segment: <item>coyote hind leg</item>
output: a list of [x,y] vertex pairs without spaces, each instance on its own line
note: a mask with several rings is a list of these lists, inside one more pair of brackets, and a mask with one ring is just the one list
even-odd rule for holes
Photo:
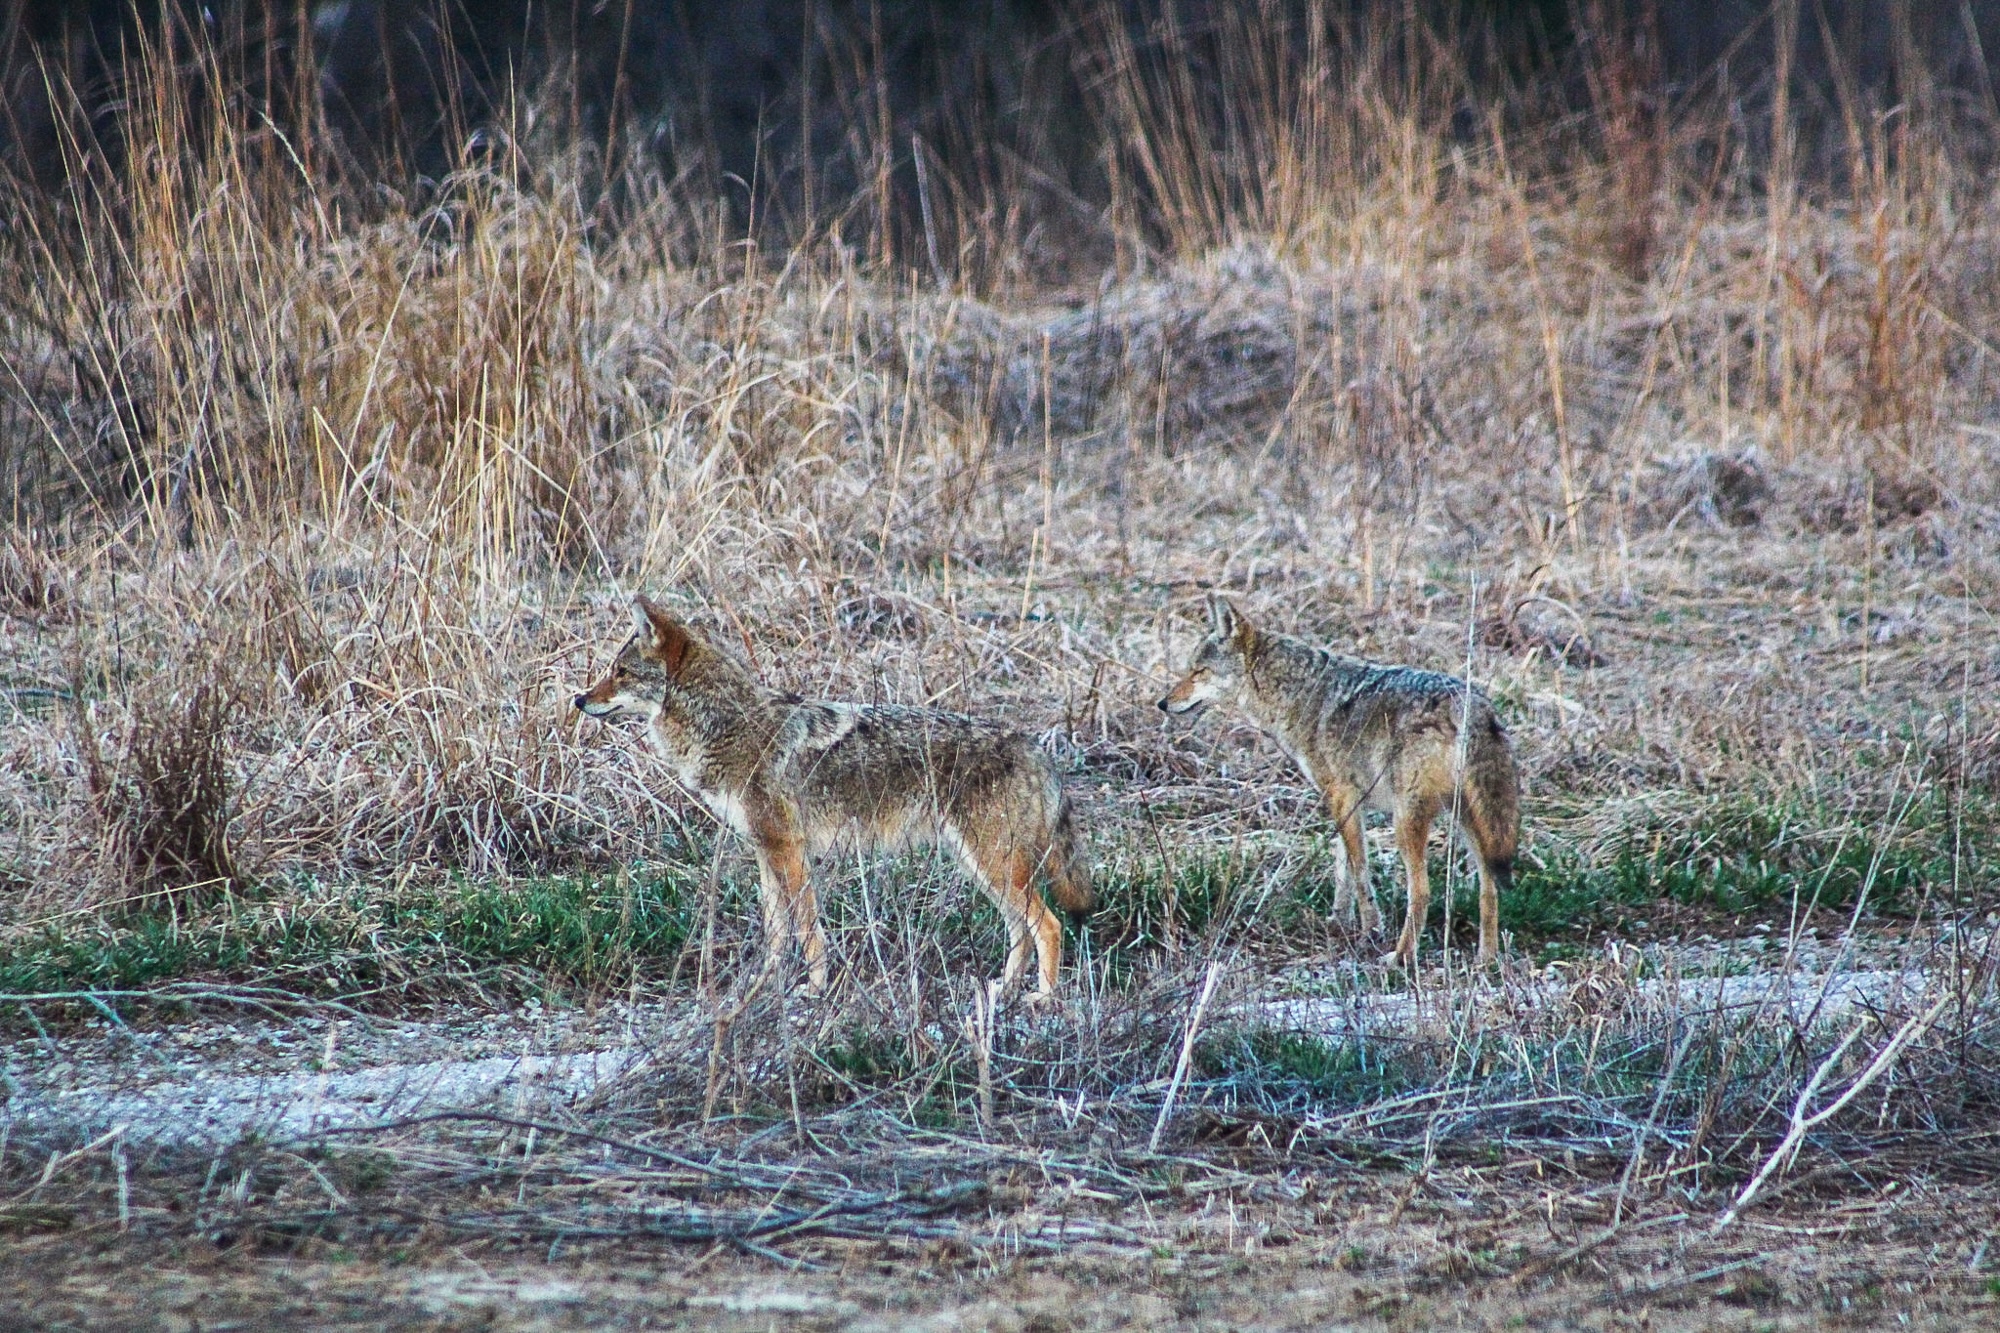
[[1012,994],[1026,973],[1031,947],[1038,963],[1038,985],[1029,1000],[1040,1003],[1054,994],[1060,964],[1061,928],[1035,888],[1035,860],[1017,848],[993,849],[961,839],[966,845],[965,859],[975,879],[1000,912],[1010,935],[1006,961],[999,981],[1002,994]]
[[1518,842],[1518,797],[1505,785],[1498,792],[1472,787],[1461,800],[1457,819],[1460,839],[1477,865],[1480,878],[1480,927],[1478,961],[1482,968],[1497,961],[1500,948],[1498,909],[1501,895],[1512,891]]
[[1478,962],[1483,967],[1495,962],[1499,955],[1498,909],[1499,891],[1495,867],[1483,858],[1480,863],[1481,890],[1480,895],[1480,940]]
[[1480,878],[1480,938],[1478,962],[1483,967],[1498,961],[1500,948],[1498,913],[1499,898],[1503,892],[1511,891],[1514,875],[1514,857],[1511,845],[1492,837],[1482,837],[1471,828],[1467,828],[1464,839],[1478,866]]

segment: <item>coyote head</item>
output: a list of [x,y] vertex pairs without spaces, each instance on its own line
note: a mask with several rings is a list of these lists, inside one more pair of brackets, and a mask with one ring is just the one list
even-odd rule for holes
[[690,632],[662,608],[641,595],[632,602],[636,629],[621,649],[609,672],[586,692],[574,696],[575,707],[592,717],[606,718],[623,716],[656,717],[664,710],[666,693],[681,672],[694,641]]
[[1244,680],[1246,653],[1254,638],[1255,630],[1230,602],[1218,593],[1209,595],[1210,632],[1199,645],[1184,677],[1157,703],[1160,709],[1173,715],[1195,712],[1213,700],[1235,699]]

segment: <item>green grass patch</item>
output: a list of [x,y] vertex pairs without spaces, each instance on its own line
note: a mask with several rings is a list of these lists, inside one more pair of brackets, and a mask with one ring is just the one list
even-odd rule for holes
[[907,1111],[916,1123],[935,1128],[948,1128],[960,1123],[977,1088],[976,1076],[965,1058],[943,1055],[920,1058],[910,1034],[869,1027],[857,1021],[812,1053],[823,1072],[807,1090],[813,1098],[842,1103],[859,1094],[895,1091],[905,1094]]
[[1664,902],[1734,916],[1788,918],[1794,906],[1848,912],[1865,896],[1868,914],[1889,917],[1911,914],[1924,902],[1946,903],[1992,877],[1988,849],[1995,821],[1989,808],[1952,810],[1943,794],[1926,792],[1899,809],[1864,819],[1795,799],[1722,801],[1691,818],[1636,829],[1608,852],[1592,856],[1558,837],[1542,837],[1520,861],[1514,891],[1501,902],[1502,925],[1527,937],[1574,937],[1578,929],[1629,926],[1638,909]]
[[1197,1048],[1199,1074],[1212,1085],[1226,1084],[1233,1098],[1276,1111],[1329,1114],[1378,1104],[1421,1090],[1463,1089],[1476,1102],[1510,1105],[1502,1117],[1517,1128],[1561,1135],[1560,1118],[1580,1114],[1600,1125],[1607,1113],[1625,1121],[1657,1104],[1664,1123],[1686,1123],[1708,1105],[1731,1104],[1733,1115],[1770,1113],[1778,1091],[1795,1085],[1840,1037],[1840,1023],[1824,1022],[1800,1040],[1793,1032],[1746,1014],[1715,1014],[1698,1020],[1642,1021],[1601,1031],[1590,1025],[1536,1032],[1504,1027],[1455,1034],[1331,1035],[1255,1025],[1211,1034]]
[[0,993],[31,994],[83,990],[135,990],[185,980],[278,985],[301,992],[354,994],[387,987],[399,992],[436,993],[457,985],[503,983],[514,989],[552,990],[625,980],[634,966],[669,966],[693,931],[699,900],[699,880],[677,871],[602,877],[568,877],[498,882],[453,881],[381,896],[367,886],[298,881],[227,901],[189,918],[147,914],[53,924],[0,943]]
[[[1724,798],[1682,818],[1656,818],[1587,844],[1564,835],[1565,820],[1530,831],[1512,891],[1500,900],[1502,927],[1527,941],[1575,942],[1583,932],[1631,930],[1641,922],[1656,926],[1661,903],[1728,916],[1784,922],[1794,907],[1849,913],[1865,893],[1868,916],[1891,919],[1966,894],[1994,877],[1990,849],[2000,825],[1992,802],[1952,805],[1946,794],[1926,792],[1887,812],[1836,811],[1797,796]],[[1158,946],[1171,910],[1183,941],[1201,940],[1224,921],[1236,932],[1276,942],[1318,939],[1313,927],[1333,916],[1340,846],[1328,828],[1304,830],[1290,845],[1267,841],[1169,851],[1166,864],[1144,844],[1116,854],[1098,868],[1101,906],[1098,939],[1113,942],[1114,955]],[[1456,938],[1475,939],[1478,881],[1468,859],[1438,836],[1432,841],[1429,940],[1445,928],[1448,899]],[[1401,857],[1375,849],[1369,878],[1386,932],[1400,928],[1405,892]]]
[[[1992,880],[1990,852],[2000,821],[1988,805],[1951,807],[1943,794],[1923,793],[1898,810],[1859,817],[1799,799],[1724,799],[1684,819],[1659,819],[1586,847],[1556,831],[1532,831],[1512,888],[1500,904],[1502,927],[1528,940],[1572,941],[1583,931],[1628,929],[1662,903],[1728,915],[1783,921],[1796,903],[1827,911],[1850,912],[1864,894],[1870,916],[1895,918]],[[1126,946],[1157,945],[1170,904],[1175,906],[1181,939],[1199,939],[1222,919],[1276,940],[1312,938],[1311,925],[1333,916],[1340,848],[1327,830],[1312,830],[1282,850],[1265,843],[1190,850],[1162,867],[1159,856],[1135,855],[1099,881],[1105,917]],[[1439,838],[1432,841],[1430,931],[1435,939],[1451,899],[1454,929],[1470,941],[1476,928],[1478,881],[1467,859]],[[1405,888],[1400,857],[1377,853],[1372,859],[1370,882],[1387,931],[1400,926]]]
[[837,1077],[868,1089],[890,1086],[916,1075],[917,1064],[908,1041],[895,1034],[855,1024],[816,1052],[818,1060]]
[[[501,986],[514,992],[625,984],[636,972],[663,975],[697,929],[706,856],[614,875],[385,886],[280,880],[191,911],[73,918],[0,939],[0,993],[140,989],[187,980],[274,985],[305,994],[436,993]],[[1615,837],[1568,838],[1561,818],[1534,833],[1501,909],[1503,925],[1523,940],[1562,948],[1600,931],[1631,931],[1658,918],[1661,904],[1783,922],[1796,904],[1844,914],[1866,893],[1869,914],[1892,918],[1989,883],[1996,821],[1991,800],[1952,806],[1944,793],[1922,793],[1895,812],[1862,817],[1797,800],[1722,799],[1682,818],[1655,818]],[[1324,828],[1296,835],[1193,847],[1144,838],[1094,849],[1099,908],[1089,924],[1089,955],[1107,965],[1114,988],[1134,979],[1169,936],[1192,948],[1231,942],[1319,949],[1336,894],[1339,845]],[[831,861],[816,871],[829,933],[844,941],[850,962],[942,947],[945,968],[990,974],[998,968],[1006,939],[997,911],[947,860],[921,857],[868,862],[863,883]],[[1432,940],[1442,926],[1449,882],[1459,936],[1469,939],[1476,922],[1476,881],[1441,841],[1434,843]],[[758,928],[755,878],[740,864],[724,876],[717,916],[737,938]],[[1377,857],[1372,884],[1388,930],[1400,925],[1403,874],[1397,857]],[[1084,942],[1066,922],[1068,956],[1084,954]]]
[[1358,1039],[1337,1039],[1264,1028],[1254,1028],[1212,1038],[1199,1048],[1199,1067],[1207,1078],[1230,1081],[1276,1103],[1304,1102],[1331,1109],[1371,1104],[1423,1085],[1428,1069],[1401,1044]]
[[1310,833],[1288,846],[1237,843],[1175,851],[1170,847],[1164,861],[1156,849],[1139,845],[1096,869],[1099,904],[1093,929],[1127,947],[1155,947],[1171,934],[1184,941],[1204,938],[1226,923],[1232,928],[1283,932],[1331,913],[1336,891],[1336,842]]

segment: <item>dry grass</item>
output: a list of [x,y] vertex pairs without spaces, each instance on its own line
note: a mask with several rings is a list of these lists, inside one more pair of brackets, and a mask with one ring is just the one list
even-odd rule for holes
[[[1272,1154],[1412,1162],[1419,1187],[1469,1142],[1593,1161],[1589,1206],[1677,1189],[1733,1191],[1775,1143],[1814,1069],[1851,1090],[1913,1007],[1885,1010],[1841,1052],[1820,1027],[1757,1046],[1755,1017],[1651,1009],[1594,942],[1736,932],[1754,920],[1857,944],[1879,911],[1914,943],[1897,958],[1960,997],[1913,1033],[1898,1076],[1814,1153],[1947,1141],[1993,1106],[1992,779],[1996,767],[1993,342],[2000,213],[1938,126],[1857,131],[1844,192],[1765,191],[1749,165],[1700,156],[1716,125],[1650,123],[1617,67],[1594,71],[1603,142],[1499,118],[1472,139],[1449,133],[1451,73],[1346,79],[1245,47],[1229,77],[1268,84],[1225,125],[1109,44],[1101,112],[1127,149],[1103,224],[1122,258],[1095,288],[964,290],[861,259],[834,235],[783,254],[717,241],[708,204],[645,184],[617,234],[592,233],[554,166],[529,174],[515,155],[468,163],[432,213],[359,208],[221,105],[203,126],[155,112],[117,197],[58,218],[18,200],[0,261],[0,425],[17,465],[0,571],[0,938],[22,958],[53,937],[125,940],[135,916],[185,938],[262,939],[330,919],[331,954],[378,949],[392,981],[427,947],[479,982],[473,934],[394,935],[442,894],[649,865],[679,875],[671,949],[572,971],[590,986],[698,995],[704,1020],[642,1093],[678,1115],[777,1115],[879,1097],[885,1118],[811,1121],[882,1147],[933,1113],[1081,1158],[1097,1151],[1069,1107],[1104,1099],[1101,1129],[1127,1145],[1167,1122],[1168,1084],[1202,1108],[1169,1128]],[[835,866],[846,1024],[716,1020],[747,937],[741,850],[721,849],[723,911],[698,917],[710,843],[704,815],[567,700],[623,632],[622,597],[643,588],[688,612],[788,689],[998,713],[1042,738],[1083,800],[1112,916],[1082,969],[1075,1030],[965,1028],[966,974],[991,955],[992,930],[948,874]],[[1169,729],[1151,706],[1193,631],[1183,612],[1201,587],[1229,588],[1257,617],[1376,656],[1470,672],[1504,704],[1527,769],[1533,889],[1514,912],[1520,965],[1496,1012],[1430,1031],[1372,1085],[1237,1022],[1201,1045],[1188,1019],[1208,961],[1226,959],[1231,1004],[1287,966],[1360,947],[1319,919],[1326,874],[1309,792],[1240,720]],[[198,976],[262,983],[256,950],[190,952]],[[548,1202],[492,1225],[535,1237],[573,1226]],[[1553,1004],[1532,960],[1551,942],[1577,967]],[[1570,1057],[1580,1082],[1550,1090],[1545,1060]]]

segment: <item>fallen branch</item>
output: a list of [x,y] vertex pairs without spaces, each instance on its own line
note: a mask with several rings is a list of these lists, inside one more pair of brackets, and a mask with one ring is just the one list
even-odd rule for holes
[[472,1109],[451,1109],[370,1125],[324,1127],[314,1131],[309,1139],[337,1135],[381,1134],[432,1124],[452,1122],[485,1123],[507,1128],[578,1139],[707,1176],[726,1187],[749,1191],[788,1190],[819,1201],[848,1202],[862,1192],[852,1191],[819,1193],[796,1186],[801,1174],[821,1174],[799,1166],[767,1167],[756,1163],[720,1158],[706,1163],[677,1153],[575,1127]]
[[1201,991],[1191,1012],[1184,1032],[1178,1059],[1148,1143],[1148,1152],[1156,1152],[1175,1105],[1178,1093],[1190,1068],[1193,1047],[1198,1036],[1203,1016],[1218,982],[1223,965],[1221,960],[1213,960],[1208,965]]
[[1865,1028],[1867,1019],[1857,1025],[1816,1070],[1797,1099],[1786,1135],[1728,1209],[1718,1219],[1713,1229],[1716,1233],[1732,1225],[1773,1174],[1789,1167],[1806,1135],[1842,1110],[1891,1066],[1901,1050],[1934,1022],[1954,997],[1948,994],[1939,998],[1929,1009],[1906,1020],[1857,1078],[1831,1104],[1808,1116],[1805,1112],[1807,1105],[1844,1054]]
[[1637,1299],[1649,1299],[1677,1290],[1728,1275],[1759,1263],[1764,1256],[1754,1255],[1749,1257],[1721,1263],[1696,1272],[1664,1279],[1624,1289],[1613,1287],[1594,1298],[1591,1304],[1599,1306],[1610,1306]]
[[1688,1220],[1688,1214],[1680,1212],[1628,1224],[1617,1220],[1598,1233],[1552,1255],[1531,1261],[1505,1279],[1505,1286],[1516,1286],[1541,1275],[1561,1268],[1591,1253],[1619,1236],[1666,1225],[1676,1225]]
[[227,987],[190,983],[176,983],[149,989],[91,989],[0,994],[0,1005],[14,1004],[26,1007],[42,1004],[85,1003],[104,1013],[111,1001],[186,1004],[207,1003],[259,1010],[274,1018],[286,1017],[285,1011],[331,1011],[362,1021],[368,1016],[340,1001],[308,997],[273,987]]

